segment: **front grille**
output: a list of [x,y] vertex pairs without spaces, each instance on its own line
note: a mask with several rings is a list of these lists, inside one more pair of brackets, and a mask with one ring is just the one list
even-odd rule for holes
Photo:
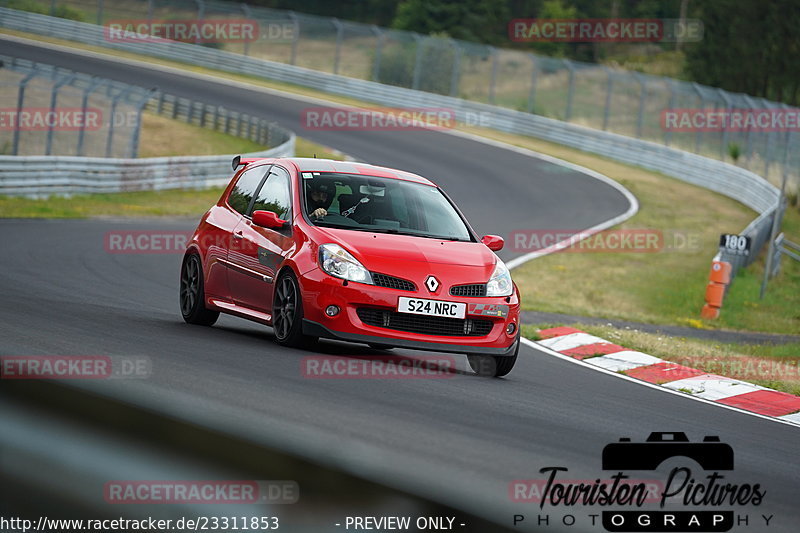
[[416,291],[416,287],[413,282],[384,274],[376,273],[372,272],[372,277],[374,284],[378,286],[400,290],[407,291]]
[[475,337],[488,335],[491,331],[493,324],[491,320],[477,319],[460,319],[400,313],[393,311],[362,307],[357,310],[358,317],[367,325],[400,331],[431,335],[448,336],[468,336]]
[[453,296],[470,297],[486,297],[486,284],[469,284],[467,285],[452,286],[449,293]]

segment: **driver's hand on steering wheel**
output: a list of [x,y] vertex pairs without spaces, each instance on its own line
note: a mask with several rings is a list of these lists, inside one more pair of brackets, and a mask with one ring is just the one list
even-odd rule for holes
[[327,211],[323,208],[319,208],[315,209],[311,214],[311,216],[318,219],[323,217],[327,215]]

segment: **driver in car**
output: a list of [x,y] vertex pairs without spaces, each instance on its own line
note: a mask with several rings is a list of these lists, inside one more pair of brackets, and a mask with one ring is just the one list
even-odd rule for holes
[[330,206],[333,200],[333,195],[332,186],[319,180],[314,180],[310,186],[310,190],[307,195],[307,211],[311,217],[318,219],[327,215],[327,210]]

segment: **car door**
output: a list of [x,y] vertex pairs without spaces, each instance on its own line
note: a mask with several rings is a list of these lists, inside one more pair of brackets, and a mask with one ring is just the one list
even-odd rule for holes
[[[292,237],[291,216],[291,196],[290,175],[287,170],[279,166],[272,166],[265,180],[260,187],[250,209],[233,231],[234,242],[229,253],[229,261],[232,267],[229,274],[229,283],[232,297],[236,304],[265,313],[271,312],[275,278],[278,270],[285,256],[292,251],[294,244]],[[250,215],[257,210],[273,211],[280,218],[287,221],[286,227],[279,229],[271,229],[254,224]]]

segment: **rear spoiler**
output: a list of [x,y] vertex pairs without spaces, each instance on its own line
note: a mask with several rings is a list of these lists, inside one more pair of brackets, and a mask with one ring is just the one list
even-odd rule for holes
[[260,160],[264,158],[242,158],[241,155],[238,155],[233,158],[232,163],[232,168],[235,172],[239,166],[246,166],[251,163]]

